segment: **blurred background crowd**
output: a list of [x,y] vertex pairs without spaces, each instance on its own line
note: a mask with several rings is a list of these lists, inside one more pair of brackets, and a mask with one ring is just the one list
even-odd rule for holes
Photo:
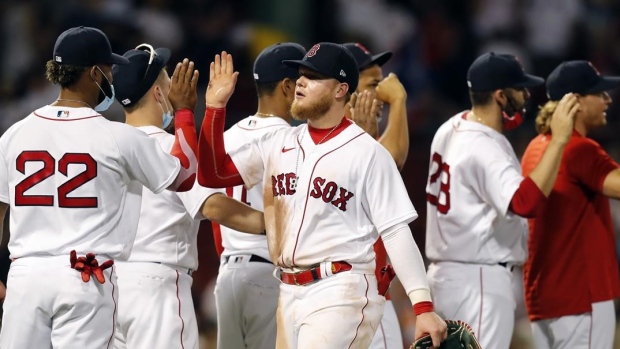
[[[294,41],[308,48],[319,41],[344,42],[360,42],[372,52],[393,51],[395,56],[383,67],[384,73],[395,72],[407,89],[410,144],[409,157],[402,174],[420,218],[411,224],[415,239],[423,253],[425,225],[425,191],[430,143],[438,126],[454,114],[469,107],[466,80],[467,69],[476,56],[487,51],[516,54],[528,72],[545,77],[564,59],[588,59],[604,74],[620,74],[620,1],[610,0],[260,0],[0,0],[0,133],[35,109],[54,101],[59,90],[44,79],[45,62],[52,58],[52,49],[57,36],[67,28],[81,25],[98,27],[108,35],[114,51],[120,54],[144,42],[173,50],[172,64],[186,57],[192,59],[200,71],[199,101],[196,113],[199,126],[204,112],[204,93],[208,80],[208,64],[221,49],[232,53],[240,76],[235,93],[228,105],[228,126],[256,111],[256,98],[251,71],[253,60],[264,47],[277,42]],[[204,221],[199,235],[200,267],[194,274],[194,297],[203,338],[202,348],[214,348],[216,322],[212,291],[219,264],[213,244],[209,221]],[[533,90],[526,121],[522,127],[508,134],[519,157],[535,133],[533,123],[536,111],[546,100],[543,87]],[[607,113],[609,126],[591,135],[620,162],[620,103],[613,103]],[[413,341],[413,314],[400,286],[393,283],[392,290],[399,313],[405,344]],[[525,319],[518,326],[512,348],[531,348],[528,338],[529,325]],[[0,279],[5,280],[9,264],[6,233],[0,251]],[[121,106],[117,103],[104,115],[110,119],[125,121]],[[617,229],[620,234],[620,205],[612,202]],[[620,89],[611,93],[613,99],[620,97]]]

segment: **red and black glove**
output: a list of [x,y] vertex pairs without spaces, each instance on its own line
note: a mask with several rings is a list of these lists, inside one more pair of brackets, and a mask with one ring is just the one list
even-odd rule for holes
[[80,257],[78,258],[75,250],[70,251],[70,263],[72,268],[81,272],[83,282],[90,282],[90,275],[92,274],[100,284],[105,284],[105,277],[102,271],[110,267],[114,264],[114,260],[106,260],[103,264],[99,265],[97,260],[95,258],[95,254],[89,253],[84,257]]
[[393,280],[396,275],[396,274],[392,266],[393,265],[388,264],[383,267],[382,267],[380,271],[381,275],[380,279],[378,281],[378,293],[381,295],[385,296],[388,290],[392,280]]

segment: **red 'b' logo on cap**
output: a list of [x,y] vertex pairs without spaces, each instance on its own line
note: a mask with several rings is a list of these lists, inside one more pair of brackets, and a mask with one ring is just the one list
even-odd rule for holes
[[320,45],[318,44],[316,44],[307,52],[306,57],[312,57],[316,54],[320,47]]

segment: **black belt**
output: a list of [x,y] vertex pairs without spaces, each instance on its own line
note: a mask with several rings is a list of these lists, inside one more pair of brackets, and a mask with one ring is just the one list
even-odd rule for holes
[[[260,256],[252,254],[249,260],[249,262],[260,262],[265,263],[272,264],[272,262]],[[231,257],[235,257],[234,255],[232,256],[226,256],[224,260],[224,263],[228,263]]]
[[501,262],[497,263],[497,264],[503,267],[508,269],[508,270],[512,272],[514,269],[514,265],[510,265],[510,267],[507,262]]

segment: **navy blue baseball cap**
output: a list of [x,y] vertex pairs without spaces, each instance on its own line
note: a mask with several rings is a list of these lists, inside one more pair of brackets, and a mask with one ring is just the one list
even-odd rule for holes
[[342,83],[347,83],[349,86],[349,93],[355,92],[358,83],[359,73],[356,61],[350,51],[342,45],[328,42],[321,42],[313,46],[306,54],[302,60],[283,60],[284,64],[297,69],[302,66],[321,74],[335,79]]
[[573,61],[566,61],[562,63],[551,72],[546,81],[547,93],[549,99],[553,101],[559,101],[566,93],[575,93],[583,95],[594,94],[610,90],[616,87],[620,82],[620,77],[614,76],[601,76],[597,69],[588,61],[582,60],[577,60]]
[[296,43],[285,42],[287,43],[277,43],[266,48],[259,54],[254,63],[253,70],[254,80],[259,83],[274,82],[280,81],[286,78],[295,79],[299,77],[299,70],[283,64],[283,60],[302,60],[306,53],[306,51],[304,47]]
[[507,54],[497,54],[493,52],[489,52],[482,55],[475,60],[469,68],[467,75],[467,83],[470,90],[476,92],[484,92],[507,88],[524,88],[538,86],[544,84],[544,79],[533,75],[526,74],[521,64],[515,56]]
[[142,44],[135,49],[129,50],[123,56],[130,63],[126,65],[113,65],[112,70],[115,92],[115,98],[125,107],[130,107],[140,100],[154,84],[163,68],[165,67],[171,56],[171,51],[166,48],[161,48],[153,49],[153,47],[147,44]]
[[130,62],[125,58],[112,52],[110,43],[106,35],[100,30],[96,28],[80,26],[69,29],[60,34],[55,43],[53,54],[53,60],[59,64],[64,64],[84,66],[90,66],[98,64],[127,64]]
[[392,52],[388,52],[388,51],[373,55],[360,43],[345,43],[344,45],[352,54],[356,61],[359,72],[371,66],[376,65],[381,66],[387,62],[392,56]]

